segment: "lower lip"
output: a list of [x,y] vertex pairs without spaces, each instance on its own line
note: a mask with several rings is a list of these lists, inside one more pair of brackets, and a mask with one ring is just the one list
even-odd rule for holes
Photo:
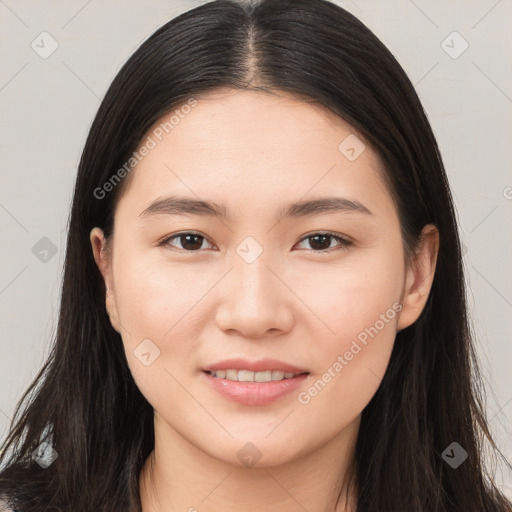
[[269,404],[291,393],[299,388],[303,383],[309,374],[302,374],[290,379],[284,379],[279,381],[261,382],[240,382],[222,378],[214,377],[208,372],[203,371],[208,383],[218,392],[222,395],[234,401],[245,405],[258,406]]

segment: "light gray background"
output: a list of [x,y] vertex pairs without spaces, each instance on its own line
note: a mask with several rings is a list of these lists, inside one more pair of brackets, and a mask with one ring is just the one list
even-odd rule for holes
[[[56,325],[65,248],[67,220],[77,166],[90,124],[108,85],[127,58],[147,36],[173,16],[205,2],[158,0],[147,2],[131,0],[34,1],[0,0],[0,114],[2,120],[0,138],[0,221],[2,240],[0,258],[1,357],[0,362],[0,440],[4,435],[15,404],[40,367],[49,350]],[[336,1],[362,20],[391,50],[414,82],[439,142],[456,203],[464,245],[470,304],[482,368],[487,384],[489,419],[498,443],[508,460],[512,461],[512,239],[511,235],[512,205],[512,93],[511,38],[512,0],[386,0]],[[31,250],[43,236],[56,245],[57,254],[42,263]],[[59,48],[45,60],[31,48],[32,42],[48,49],[50,42],[44,31],[56,40]],[[500,465],[496,480],[512,498],[512,474]],[[466,40],[470,47],[458,57]]]

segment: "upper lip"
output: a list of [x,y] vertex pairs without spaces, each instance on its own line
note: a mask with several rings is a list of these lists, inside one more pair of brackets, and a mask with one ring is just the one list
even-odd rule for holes
[[266,358],[255,361],[251,361],[241,358],[231,358],[214,363],[203,368],[204,371],[224,370],[233,369],[243,369],[255,372],[270,370],[282,371],[285,372],[298,374],[303,373],[308,373],[307,370],[302,369],[276,359]]

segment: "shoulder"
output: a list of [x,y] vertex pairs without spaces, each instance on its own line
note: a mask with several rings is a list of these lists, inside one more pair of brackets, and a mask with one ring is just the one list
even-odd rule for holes
[[17,512],[12,509],[8,507],[7,503],[3,500],[0,499],[0,512]]

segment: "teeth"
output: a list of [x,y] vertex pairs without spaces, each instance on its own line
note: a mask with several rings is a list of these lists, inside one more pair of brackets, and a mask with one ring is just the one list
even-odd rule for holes
[[249,382],[254,381],[255,373],[255,372],[244,370],[239,370],[238,373],[238,381]]
[[275,370],[268,370],[259,372],[255,372],[247,370],[227,369],[229,370],[215,370],[208,372],[213,376],[219,378],[224,378],[230,380],[244,382],[267,382],[293,378],[297,375],[290,372],[286,372]]
[[270,370],[266,370],[268,371],[256,372],[254,374],[254,381],[257,382],[268,382],[272,380],[272,373]]
[[238,371],[234,369],[227,369],[226,372],[225,378],[229,379],[230,380],[238,380]]

